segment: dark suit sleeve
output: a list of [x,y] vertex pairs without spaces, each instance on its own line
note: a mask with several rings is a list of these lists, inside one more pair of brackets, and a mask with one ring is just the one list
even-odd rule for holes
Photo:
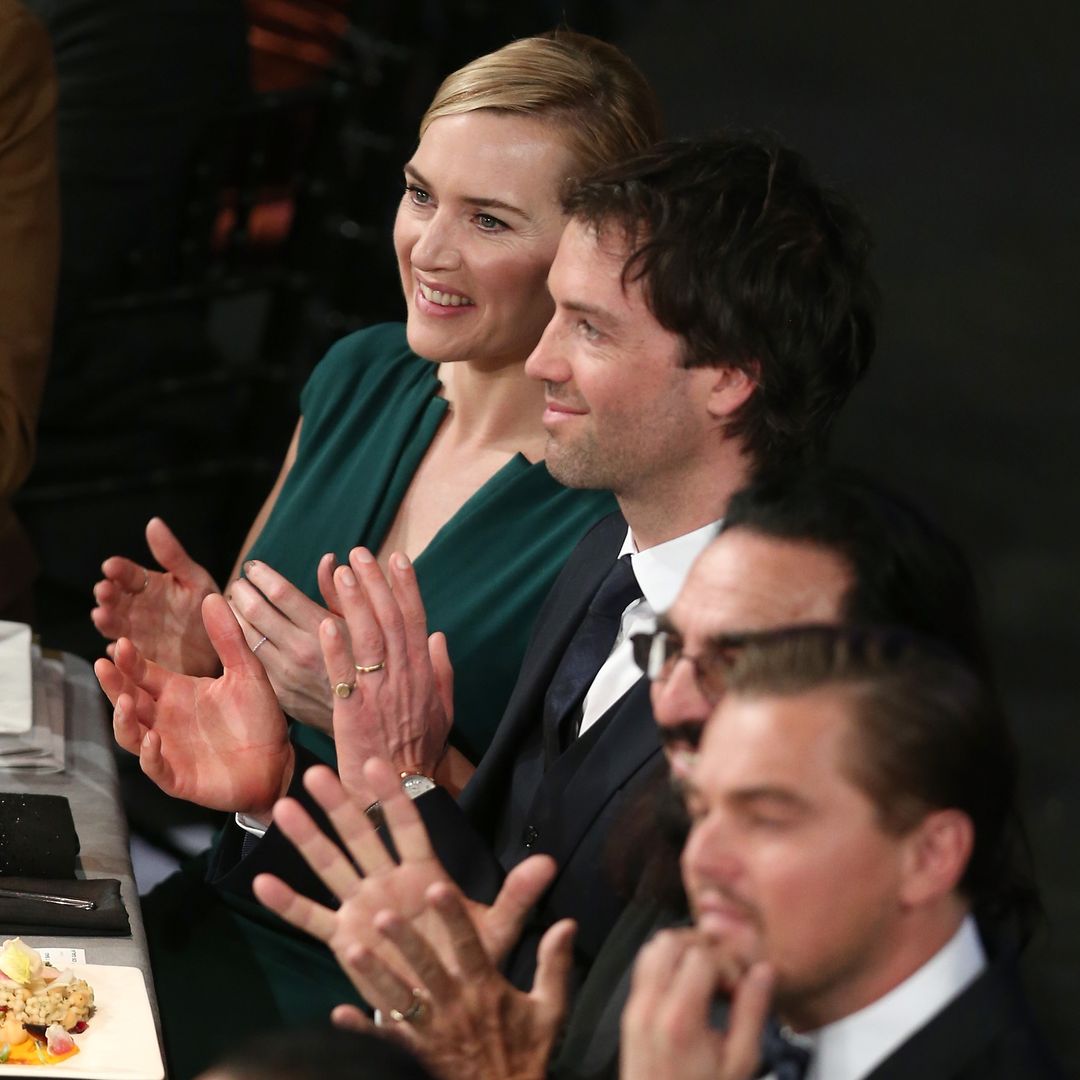
[[502,869],[487,844],[470,822],[457,803],[444,788],[437,788],[415,800],[438,857],[449,875],[471,899],[490,904],[498,893],[503,877]]
[[[298,892],[325,906],[337,908],[338,902],[315,875],[290,841],[273,824],[245,855],[243,850],[245,838],[252,836],[231,820],[226,826],[211,855],[207,876],[208,883],[222,891],[256,903],[250,885],[258,873],[273,873]],[[301,747],[295,747],[296,760],[293,775],[287,795],[301,803],[321,830],[342,847],[341,839],[323,811],[307,792],[302,783],[303,774],[312,765],[325,763]]]

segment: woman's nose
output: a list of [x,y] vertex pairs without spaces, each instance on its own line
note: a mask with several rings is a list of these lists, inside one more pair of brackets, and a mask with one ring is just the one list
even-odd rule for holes
[[454,225],[440,213],[437,212],[418,226],[419,232],[411,252],[411,261],[417,269],[430,271],[451,270],[459,268],[461,264],[460,248]]

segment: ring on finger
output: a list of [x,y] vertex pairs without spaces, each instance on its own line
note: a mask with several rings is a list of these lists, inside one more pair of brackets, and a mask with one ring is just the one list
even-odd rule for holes
[[261,637],[252,648],[251,650],[253,654],[257,653],[258,649],[268,640],[267,635],[262,635]]
[[423,1017],[426,1005],[424,994],[420,988],[412,987],[413,1000],[406,1010],[390,1009],[389,1016],[396,1022],[405,1022],[416,1023]]
[[383,660],[371,665],[354,664],[356,671],[362,674],[370,674],[384,669],[386,661]]
[[143,569],[144,577],[143,581],[140,587],[132,591],[134,595],[138,595],[145,591],[149,584],[149,573],[148,569],[144,567]]
[[349,697],[355,687],[355,683],[350,683],[342,681],[335,684],[332,690],[336,696],[343,699]]

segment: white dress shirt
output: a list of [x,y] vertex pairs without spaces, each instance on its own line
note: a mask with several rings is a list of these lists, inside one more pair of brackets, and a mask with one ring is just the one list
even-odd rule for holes
[[636,683],[642,673],[633,660],[630,638],[635,633],[653,631],[657,614],[666,611],[674,602],[694,561],[715,536],[720,525],[719,520],[671,540],[639,552],[629,528],[619,556],[629,553],[633,570],[644,597],[630,604],[624,612],[613,650],[598,672],[585,696],[579,734],[583,733]]
[[796,1036],[798,1043],[811,1049],[812,1056],[805,1080],[862,1080],[961,993],[986,969],[987,961],[974,920],[969,914],[964,920],[954,936],[927,962],[903,982],[873,1003],[816,1031]]

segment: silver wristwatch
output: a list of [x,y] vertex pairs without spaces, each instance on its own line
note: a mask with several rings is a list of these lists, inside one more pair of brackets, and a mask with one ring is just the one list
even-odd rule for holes
[[[409,772],[400,772],[402,789],[411,800],[415,800],[421,795],[434,789],[437,785],[433,779],[421,773]],[[377,828],[382,827],[384,820],[381,802],[375,801],[365,808],[364,813]]]

